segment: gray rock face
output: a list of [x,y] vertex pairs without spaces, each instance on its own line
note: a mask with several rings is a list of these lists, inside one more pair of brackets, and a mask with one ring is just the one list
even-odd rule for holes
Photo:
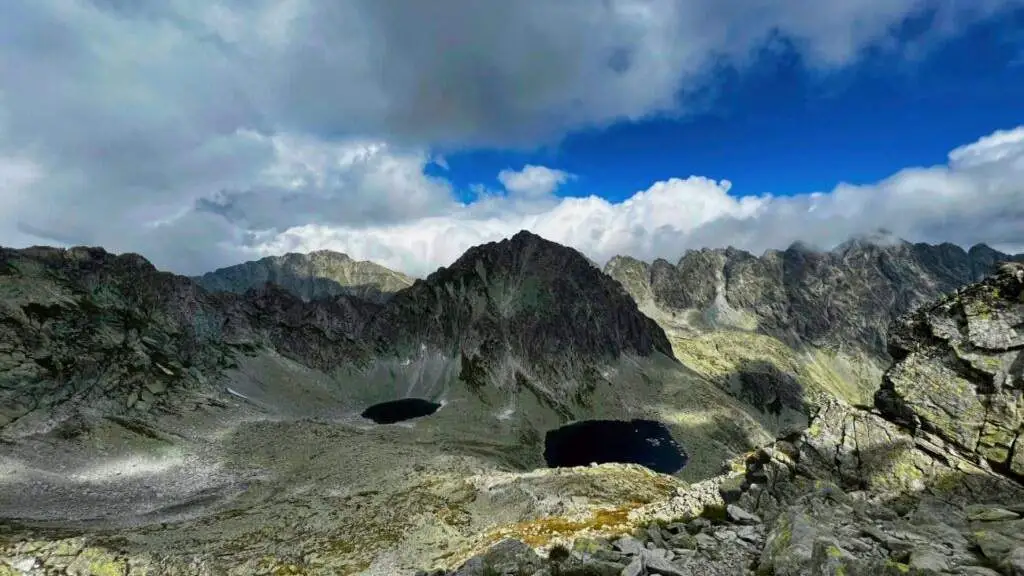
[[[628,497],[650,505],[603,511],[602,530],[625,531],[543,556],[513,538],[461,565],[455,574],[581,575],[586,574],[734,575],[739,574],[1020,574],[1024,555],[1024,493],[1019,466],[1024,266],[1008,265],[996,276],[919,309],[887,331],[894,363],[872,408],[821,399],[808,409],[809,425],[739,458],[726,477],[684,486],[671,483],[648,495]],[[477,247],[451,266],[404,290],[383,304],[345,295],[307,301],[272,283],[242,293],[210,293],[186,278],[158,272],[140,257],[87,248],[0,250],[0,432],[66,406],[93,406],[146,438],[159,433],[121,413],[174,415],[185,409],[182,392],[202,387],[253,349],[270,350],[308,368],[329,372],[384,358],[401,358],[425,348],[463,358],[464,377],[480,386],[511,365],[572,375],[621,355],[670,354],[666,335],[644,316],[622,288],[576,252],[524,233],[508,241]],[[380,494],[385,525],[346,533],[349,542],[324,533],[317,552],[343,547],[359,549],[382,537],[404,538],[413,523],[402,514],[436,505],[454,522],[415,546],[444,545],[443,534],[473,529],[459,520],[471,504],[497,516],[509,500],[492,490],[493,477],[458,497],[464,476],[409,497]],[[104,552],[84,542],[9,541],[0,533],[0,569],[82,573],[174,573],[159,569],[135,570],[136,557]],[[316,481],[287,496],[292,511],[305,510],[295,525],[330,527],[359,512],[347,499],[374,498],[377,490],[331,496],[310,505],[300,494],[334,478],[352,458],[328,461]],[[754,401],[793,408],[792,382],[769,370],[748,370],[737,376],[737,388]],[[636,489],[637,476],[592,476],[558,474],[559,490],[578,482],[596,491]],[[269,534],[267,515],[236,519],[245,539],[264,538],[291,554],[296,544]],[[309,573],[333,573],[306,544],[289,562],[318,564]],[[340,430],[304,422],[318,446],[335,441]],[[234,573],[303,573],[275,560],[275,568],[258,569],[238,564]],[[719,258],[712,252],[690,262],[694,270],[717,269]],[[536,528],[513,534],[535,543],[556,535]],[[66,417],[54,436],[77,436],[77,420]],[[716,292],[712,304],[721,312],[740,306]],[[535,485],[522,488],[534,504],[550,499]],[[643,510],[678,511],[655,525]],[[714,501],[720,493],[723,500],[698,512],[687,503]],[[344,574],[371,565],[346,558]],[[395,430],[376,446],[381,450],[406,431]],[[534,510],[523,506],[506,519],[512,523]],[[283,433],[289,429],[268,422],[257,429]],[[546,509],[560,515],[567,502],[552,502]],[[288,444],[302,458],[298,468],[318,464]],[[386,462],[402,460],[404,452],[396,451]],[[555,526],[577,525],[563,518]],[[170,565],[181,557],[158,559]]]
[[1024,384],[1024,264],[1005,264],[999,273],[980,283],[969,286],[920,309],[894,324],[890,340],[890,353],[897,361],[886,374],[876,397],[876,405],[892,420],[936,434],[961,452],[984,460],[995,469],[1024,479],[1024,412],[1020,405]]
[[216,270],[194,278],[199,285],[210,291],[227,291],[241,294],[269,283],[277,284],[306,301],[343,295],[350,295],[376,302],[384,302],[396,292],[411,285],[414,279],[370,261],[357,261],[344,254],[325,250],[305,254],[291,253],[280,256],[268,257]]
[[1000,261],[1024,260],[1022,256],[1008,256],[981,244],[966,251],[952,244],[914,244],[883,237],[853,239],[828,252],[816,251],[798,244],[784,251],[769,250],[759,257],[734,248],[690,250],[675,265],[660,259],[649,264],[627,257],[615,257],[604,270],[623,284],[636,299],[673,314],[695,309],[706,326],[746,326],[749,318],[755,320],[757,330],[793,345],[807,344],[824,348],[862,350],[885,360],[889,324],[897,317],[932,299],[993,273]]
[[443,268],[395,295],[370,323],[364,336],[377,348],[400,356],[416,354],[423,347],[463,358],[463,379],[471,386],[480,386],[487,375],[504,364],[518,367],[515,378],[527,385],[530,379],[568,373],[583,380],[596,379],[598,363],[628,354],[647,356],[658,352],[672,358],[671,347],[661,327],[640,312],[636,304],[620,284],[600,271],[579,252],[524,231],[509,239],[472,248],[448,268]]

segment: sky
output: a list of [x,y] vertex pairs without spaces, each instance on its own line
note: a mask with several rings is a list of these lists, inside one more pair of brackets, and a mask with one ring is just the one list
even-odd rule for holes
[[675,261],[689,248],[734,246],[757,253],[801,241],[824,249],[882,228],[910,241],[984,243],[1005,251],[1024,252],[1024,0],[517,0],[11,0],[0,17],[0,245],[98,245],[115,252],[140,252],[160,268],[191,275],[271,254],[331,249],[420,276],[453,261],[467,248],[527,229],[580,250],[601,264],[616,254]]

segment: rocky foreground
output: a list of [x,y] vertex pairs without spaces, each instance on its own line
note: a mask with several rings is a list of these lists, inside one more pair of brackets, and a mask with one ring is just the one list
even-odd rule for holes
[[996,276],[958,291],[903,318],[893,327],[890,354],[896,358],[876,396],[876,407],[853,407],[838,401],[819,402],[809,428],[752,452],[735,471],[677,493],[664,509],[681,511],[671,503],[701,501],[712,483],[719,493],[686,513],[662,515],[627,532],[578,538],[545,548],[541,555],[520,540],[506,540],[454,570],[421,573],[478,576],[494,574],[551,575],[806,575],[923,575],[1024,576],[1024,487],[1021,464],[1024,454],[1021,398],[1024,391],[1024,265],[1005,265]]

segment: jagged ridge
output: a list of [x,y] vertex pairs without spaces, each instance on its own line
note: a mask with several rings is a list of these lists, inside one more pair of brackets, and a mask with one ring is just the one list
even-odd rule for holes
[[650,264],[626,257],[615,257],[606,267],[606,271],[625,285],[645,310],[649,307],[678,315],[690,310],[698,313],[697,326],[754,329],[795,346],[809,345],[837,350],[862,351],[887,362],[887,334],[889,323],[917,306],[994,272],[1000,261],[1024,260],[1024,256],[1009,256],[980,244],[967,251],[953,244],[915,244],[890,238],[855,238],[826,253],[797,244],[784,251],[770,250],[759,257],[735,248],[690,250],[674,265],[660,258]]

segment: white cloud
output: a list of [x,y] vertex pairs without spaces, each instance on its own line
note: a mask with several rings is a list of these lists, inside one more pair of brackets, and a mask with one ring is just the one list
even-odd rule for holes
[[[709,232],[728,220],[800,209],[798,199],[731,200],[721,185],[698,179],[665,182],[618,206],[596,199],[557,200],[551,193],[564,180],[557,170],[534,166],[506,176],[509,198],[489,196],[465,208],[455,202],[449,182],[424,174],[434,152],[479,144],[536,147],[576,130],[688,109],[677,94],[709,87],[708,72],[725,61],[742,69],[756,50],[778,34],[792,40],[810,65],[827,71],[851,63],[866,46],[882,46],[898,57],[905,49],[893,41],[894,26],[926,5],[917,0],[853,0],[813,3],[808,0],[522,0],[514,2],[369,0],[37,0],[6,2],[0,24],[0,178],[9,181],[0,192],[0,243],[89,244],[144,253],[161,267],[193,273],[238,261],[259,246],[329,242],[401,263],[423,255],[419,270],[446,261],[467,243],[535,225],[553,238],[579,242],[595,255],[635,247],[644,254],[727,237]],[[1024,5],[1024,0],[933,0],[938,25],[914,46],[930,46],[1001,8]],[[948,177],[922,173],[887,184],[895,196],[930,179],[944,182],[952,195],[986,169],[950,165]],[[823,200],[818,213],[838,210]],[[922,201],[924,214],[936,208]]]
[[469,206],[446,215],[385,227],[351,228],[310,225],[296,227],[253,247],[253,255],[331,248],[421,276],[450,263],[472,245],[497,240],[525,229],[578,249],[600,263],[619,253],[647,259],[662,257],[675,261],[687,248],[734,246],[759,253],[767,248],[784,248],[797,240],[828,248],[855,236],[884,228],[910,241],[952,242],[967,246],[981,241],[1008,251],[1024,251],[1024,127],[998,132],[950,152],[947,166],[907,168],[876,184],[864,186],[838,185],[833,190],[792,196],[730,196],[731,182],[695,177],[658,182],[618,204],[596,197],[566,198],[542,209],[522,210],[510,199],[500,200],[505,211],[495,210],[482,217]]
[[508,169],[500,171],[497,177],[507,191],[511,194],[527,198],[537,198],[551,195],[557,188],[575,176],[572,174],[542,166],[527,165],[520,171]]

